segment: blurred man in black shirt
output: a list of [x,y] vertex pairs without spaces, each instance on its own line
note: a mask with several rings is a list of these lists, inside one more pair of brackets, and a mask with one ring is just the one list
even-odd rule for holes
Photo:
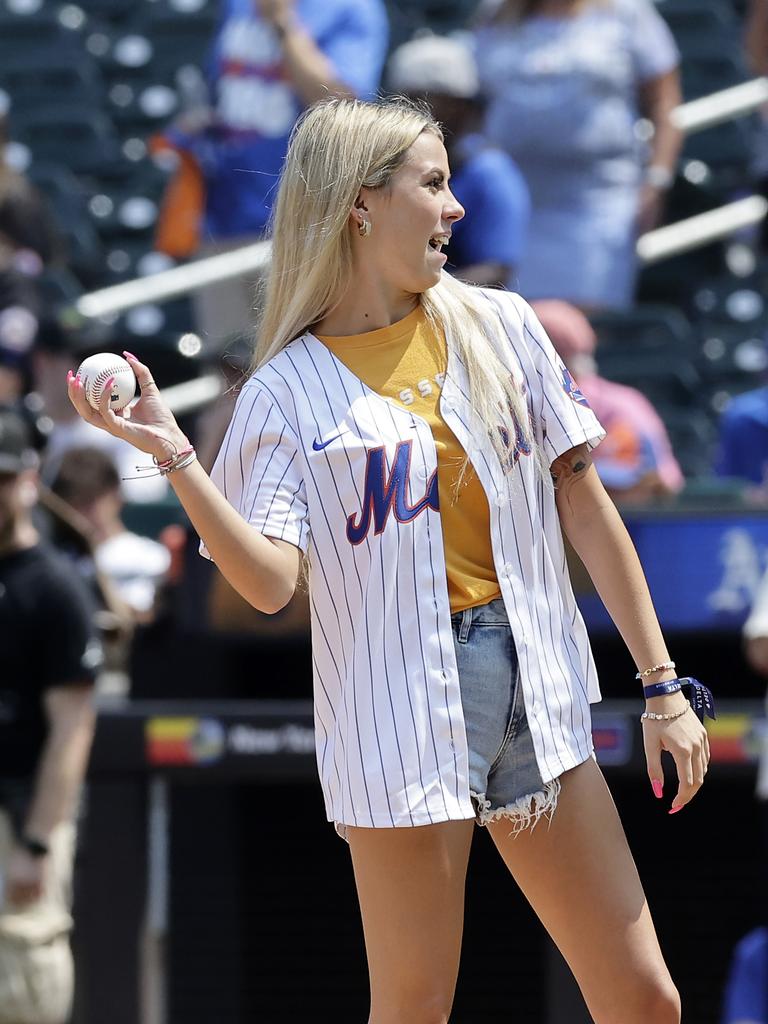
[[94,721],[92,689],[101,654],[93,632],[91,612],[83,585],[42,541],[32,518],[37,498],[36,458],[24,420],[10,407],[0,407],[0,1024],[64,1024],[69,1015],[74,976],[68,938],[71,927],[70,894],[76,806],[90,748]]

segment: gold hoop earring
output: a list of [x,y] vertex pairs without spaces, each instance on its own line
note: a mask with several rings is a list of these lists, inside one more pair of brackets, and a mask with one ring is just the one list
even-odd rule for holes
[[367,219],[362,219],[359,225],[358,230],[360,237],[365,238],[370,235],[372,230],[372,226],[371,222]]

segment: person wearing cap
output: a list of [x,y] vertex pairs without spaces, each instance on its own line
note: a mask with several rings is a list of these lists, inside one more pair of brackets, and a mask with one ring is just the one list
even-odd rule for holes
[[665,425],[649,400],[635,388],[605,379],[598,374],[594,357],[597,341],[595,331],[586,316],[574,306],[563,300],[537,300],[532,305],[577,388],[606,430],[606,437],[593,455],[594,463],[603,485],[615,501],[627,504],[642,504],[681,491],[685,478],[675,457]]
[[463,220],[453,226],[447,264],[456,276],[479,285],[515,287],[518,266],[524,258],[530,211],[530,199],[527,185],[513,160],[502,150],[490,144],[478,131],[484,110],[477,66],[472,50],[460,38],[429,35],[414,39],[398,47],[391,56],[388,69],[388,84],[391,91],[427,100],[436,118],[446,129],[448,155],[452,170],[451,189],[467,212]]
[[64,1024],[69,1018],[73,989],[73,965],[68,938],[72,925],[70,895],[77,803],[94,729],[93,686],[101,655],[84,586],[42,541],[33,517],[37,498],[37,458],[25,420],[11,406],[0,407],[0,1024]]

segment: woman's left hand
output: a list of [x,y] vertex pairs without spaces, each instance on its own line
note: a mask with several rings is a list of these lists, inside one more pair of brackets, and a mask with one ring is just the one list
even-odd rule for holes
[[[689,704],[688,709],[682,716],[670,720],[642,719],[643,738],[648,774],[655,796],[661,797],[664,777],[661,760],[661,751],[669,751],[675,763],[678,777],[678,789],[668,813],[674,814],[691,801],[702,785],[707,771],[710,758],[709,742],[706,730]],[[654,698],[648,709],[658,713],[673,713],[681,707],[679,700],[682,694],[674,694],[667,698]],[[672,697],[677,698],[676,706],[671,705]]]

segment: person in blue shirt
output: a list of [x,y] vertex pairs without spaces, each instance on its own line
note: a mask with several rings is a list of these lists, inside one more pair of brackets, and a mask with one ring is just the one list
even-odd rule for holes
[[530,211],[530,198],[527,186],[513,159],[500,149],[488,143],[476,130],[483,111],[477,66],[471,49],[458,38],[432,35],[417,38],[398,47],[390,58],[387,81],[392,91],[427,100],[436,118],[446,128],[446,145],[452,170],[451,189],[467,213],[465,217],[453,225],[451,241],[447,250],[449,270],[461,278],[483,286],[515,286],[517,269],[524,257]]
[[755,929],[740,940],[734,951],[725,992],[722,1020],[721,1024],[768,1024],[768,928],[762,927]]
[[[267,232],[271,210],[290,133],[301,111],[318,100],[335,95],[371,98],[378,88],[388,43],[388,22],[383,0],[223,0],[220,24],[214,40],[208,74],[211,110],[205,130],[185,133],[181,125],[168,136],[175,146],[189,150],[199,163],[204,183],[205,203],[201,227],[201,255],[223,251],[256,240]],[[243,332],[252,318],[252,280],[236,280],[209,287],[197,295],[197,321],[206,342],[215,341]]]
[[726,408],[721,417],[719,443],[715,471],[718,476],[740,478],[761,487],[768,485],[768,385],[736,396]]

